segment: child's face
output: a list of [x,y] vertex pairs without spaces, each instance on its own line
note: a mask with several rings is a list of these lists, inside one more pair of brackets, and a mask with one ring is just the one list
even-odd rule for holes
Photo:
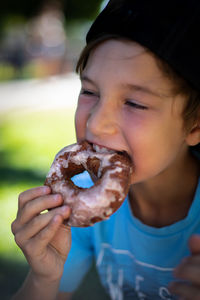
[[134,42],[130,42],[109,40],[98,46],[91,54],[82,75],[82,87],[76,113],[76,127],[77,139],[81,140],[85,139],[92,143],[121,151],[127,151],[133,161],[134,167],[133,183],[137,183],[145,181],[171,170],[173,172],[182,163],[184,156],[187,152],[186,133],[184,129],[184,123],[181,115],[184,105],[184,99],[180,96],[173,97],[171,94],[171,82],[162,73],[158,67],[154,58],[142,47]]

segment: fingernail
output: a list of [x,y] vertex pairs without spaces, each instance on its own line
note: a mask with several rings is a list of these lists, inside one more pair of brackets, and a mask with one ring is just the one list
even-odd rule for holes
[[56,194],[53,196],[55,201],[61,200],[61,195],[60,194]]
[[65,205],[61,207],[62,212],[66,213],[67,212],[69,211],[69,207]]
[[54,220],[52,221],[56,223],[60,221],[60,216],[59,215],[55,215],[53,219]]
[[43,186],[42,189],[44,193],[50,193],[51,191],[50,187],[48,186]]

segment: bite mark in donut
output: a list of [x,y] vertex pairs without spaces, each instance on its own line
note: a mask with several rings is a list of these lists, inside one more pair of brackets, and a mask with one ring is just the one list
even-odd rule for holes
[[[58,153],[45,180],[45,185],[50,186],[53,193],[60,193],[63,197],[64,203],[71,207],[72,212],[67,222],[68,226],[83,227],[90,226],[97,222],[107,219],[121,206],[128,192],[132,170],[132,164],[129,156],[125,153],[118,152],[105,148],[100,148],[96,146],[95,150],[88,142],[84,141],[83,142],[71,145],[64,148]],[[86,170],[87,170],[91,176],[97,179],[91,188],[82,188],[75,185],[71,179],[73,176],[81,173]]]

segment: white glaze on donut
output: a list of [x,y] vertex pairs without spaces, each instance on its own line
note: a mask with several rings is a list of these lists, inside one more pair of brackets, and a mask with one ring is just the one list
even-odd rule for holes
[[[128,191],[132,171],[131,162],[129,158],[126,154],[118,153],[112,150],[98,147],[99,146],[92,147],[88,142],[83,142],[79,144],[74,144],[64,148],[58,153],[46,178],[45,184],[50,186],[53,193],[58,193],[62,194],[65,203],[71,207],[72,212],[68,221],[67,220],[67,225],[72,226],[78,226],[83,227],[92,225],[96,222],[106,219],[117,210],[125,198]],[[85,189],[75,186],[70,179],[73,175],[77,174],[76,169],[79,165],[81,171],[87,170],[91,174],[95,174],[97,180],[93,186]],[[94,161],[99,164],[95,172]],[[69,171],[70,176],[67,175]]]

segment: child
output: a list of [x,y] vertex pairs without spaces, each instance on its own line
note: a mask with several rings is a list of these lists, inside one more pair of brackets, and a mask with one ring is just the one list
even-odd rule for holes
[[[70,229],[61,223],[70,216],[70,209],[65,205],[60,207],[63,198],[59,195],[52,195],[49,187],[40,187],[26,191],[19,196],[19,208],[17,217],[12,226],[16,241],[24,253],[31,268],[25,283],[14,299],[69,299],[89,268],[93,259],[96,260],[97,269],[104,287],[112,299],[200,299],[200,192],[198,146],[200,142],[200,75],[200,49],[198,41],[200,30],[200,3],[196,0],[151,1],[143,0],[111,0],[92,26],[87,36],[87,44],[76,67],[80,74],[82,85],[75,119],[77,140],[87,140],[91,143],[122,151],[126,151],[133,161],[134,171],[130,188],[127,198],[117,212],[107,220],[88,228],[72,228],[72,247]],[[85,173],[75,177],[75,183],[91,185],[91,179]],[[49,212],[45,214],[39,213],[50,208]]]

